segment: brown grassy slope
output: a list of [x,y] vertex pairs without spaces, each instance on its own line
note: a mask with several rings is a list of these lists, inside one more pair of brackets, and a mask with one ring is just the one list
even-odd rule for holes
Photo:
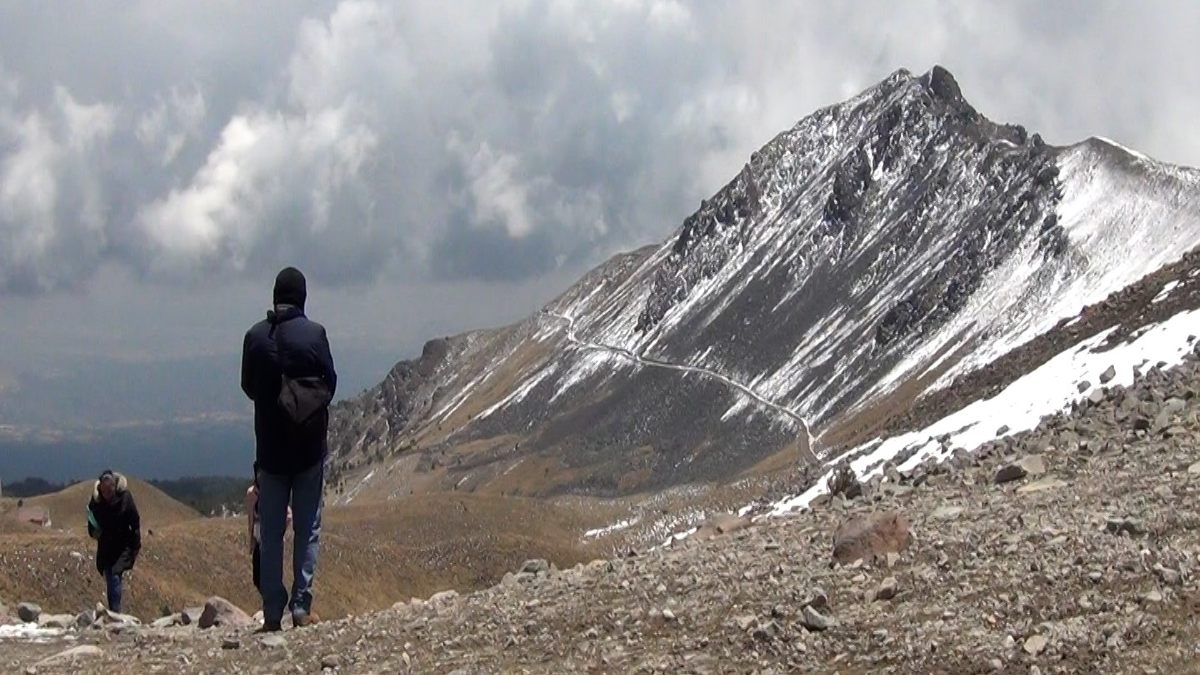
[[[581,546],[576,516],[569,509],[534,500],[448,493],[399,500],[386,504],[330,509],[326,512],[316,591],[316,610],[333,617],[391,606],[394,602],[450,588],[465,590],[488,586],[529,558],[543,557],[565,567],[591,558],[591,552]],[[174,609],[202,603],[209,595],[221,595],[252,612],[260,605],[251,583],[249,556],[245,547],[245,520],[199,519],[155,529],[155,535],[145,535],[143,553],[128,583],[126,610],[144,618],[157,617],[164,606]],[[103,599],[103,584],[92,563],[93,543],[76,533],[0,534],[0,597],[9,602],[35,601],[51,612],[76,612]]]

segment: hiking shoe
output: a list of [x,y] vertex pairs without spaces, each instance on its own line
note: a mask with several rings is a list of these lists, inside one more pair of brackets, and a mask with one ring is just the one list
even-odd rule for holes
[[280,632],[282,629],[281,621],[277,620],[275,621],[264,621],[263,626],[256,631],[256,634],[267,633]]
[[301,628],[309,626],[319,622],[319,616],[314,612],[297,611],[292,613],[293,625],[296,628]]

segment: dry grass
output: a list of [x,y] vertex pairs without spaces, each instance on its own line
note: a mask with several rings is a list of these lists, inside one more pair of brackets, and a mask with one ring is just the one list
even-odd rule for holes
[[[381,504],[327,509],[316,591],[318,611],[331,618],[386,607],[396,602],[450,588],[466,590],[488,586],[529,558],[542,557],[564,566],[591,559],[593,553],[580,543],[581,524],[574,510],[543,501],[484,495],[446,494],[403,499]],[[128,582],[126,609],[143,618],[156,618],[164,607],[174,610],[203,603],[210,595],[221,595],[252,612],[260,605],[251,582],[243,519],[194,519],[156,528],[153,535],[145,534],[142,556]],[[77,612],[103,599],[103,583],[93,565],[94,544],[80,534],[67,531],[0,535],[0,597],[10,602],[35,601],[51,612]]]
[[[139,479],[127,477],[130,490],[134,496],[141,518],[143,530],[160,528],[201,517],[196,510],[175,500],[162,491]],[[55,528],[86,533],[86,507],[92,495],[94,481],[82,481],[53,494],[27,498],[24,503],[49,509]]]

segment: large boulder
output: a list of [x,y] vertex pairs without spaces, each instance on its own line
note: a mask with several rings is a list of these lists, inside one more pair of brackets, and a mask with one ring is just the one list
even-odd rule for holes
[[199,628],[206,629],[217,626],[238,628],[254,626],[255,622],[249,615],[229,601],[218,596],[213,596],[206,603],[198,622]]
[[898,511],[882,511],[852,518],[842,524],[834,535],[833,556],[835,560],[844,564],[853,562],[860,559],[869,559],[877,556],[884,557],[888,552],[898,553],[910,544],[910,527],[908,519]]

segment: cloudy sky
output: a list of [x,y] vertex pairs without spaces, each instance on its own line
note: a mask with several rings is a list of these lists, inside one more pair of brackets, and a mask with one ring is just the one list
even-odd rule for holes
[[1162,160],[1200,166],[1200,71],[1193,45],[1200,2],[685,2],[673,0],[482,1],[192,1],[31,2],[0,0],[0,341],[0,391],[7,372],[84,357],[141,361],[237,353],[243,329],[263,314],[275,271],[294,263],[310,276],[310,314],[328,324],[334,346],[383,368],[433,335],[517,319],[564,288],[579,273],[617,251],[663,239],[707,196],[732,177],[755,149],[817,107],[843,99],[904,66],[919,73],[940,62],[955,74],[967,98],[994,120],[1023,124],[1057,144],[1103,134]]

